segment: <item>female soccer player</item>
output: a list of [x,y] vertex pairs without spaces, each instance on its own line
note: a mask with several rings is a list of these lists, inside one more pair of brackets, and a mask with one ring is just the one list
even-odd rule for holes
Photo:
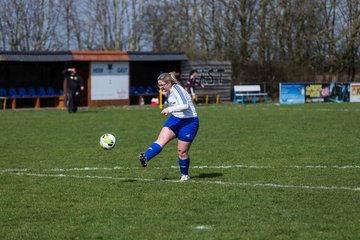
[[142,166],[146,167],[148,162],[154,157],[161,152],[167,143],[176,138],[178,138],[177,150],[178,154],[178,161],[180,169],[181,177],[180,181],[186,181],[190,179],[188,172],[190,163],[188,152],[193,141],[197,133],[199,126],[199,122],[195,108],[190,95],[179,83],[175,76],[174,72],[160,74],[157,80],[158,85],[167,96],[168,107],[164,108],[161,112],[161,114],[166,115],[171,114],[163,126],[156,141],[149,147],[145,153],[139,153],[139,160]]

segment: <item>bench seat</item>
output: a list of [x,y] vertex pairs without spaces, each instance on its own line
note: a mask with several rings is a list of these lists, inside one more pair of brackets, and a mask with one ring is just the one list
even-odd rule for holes
[[263,92],[261,92],[261,88],[260,85],[235,85],[234,88],[234,93],[233,102],[240,102],[243,104],[246,102],[251,100],[252,98],[253,103],[256,104],[256,102],[262,98],[264,98],[267,104],[268,102],[268,94]]

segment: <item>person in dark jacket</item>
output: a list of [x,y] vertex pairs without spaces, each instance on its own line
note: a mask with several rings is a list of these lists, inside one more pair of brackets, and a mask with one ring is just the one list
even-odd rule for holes
[[76,68],[68,68],[63,71],[63,73],[66,79],[66,105],[69,113],[73,113],[77,112],[78,100],[79,91],[85,90],[84,89],[84,85],[82,77],[77,73]]
[[197,100],[196,99],[195,87],[198,83],[202,88],[204,88],[204,84],[199,81],[198,81],[197,77],[198,73],[196,70],[191,70],[189,76],[188,80],[187,81],[187,89],[192,98],[193,101]]

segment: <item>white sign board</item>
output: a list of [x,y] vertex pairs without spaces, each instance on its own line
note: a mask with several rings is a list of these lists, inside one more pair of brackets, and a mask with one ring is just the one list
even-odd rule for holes
[[350,102],[360,102],[360,83],[351,83],[350,86]]
[[123,100],[129,98],[129,62],[91,62],[91,100]]

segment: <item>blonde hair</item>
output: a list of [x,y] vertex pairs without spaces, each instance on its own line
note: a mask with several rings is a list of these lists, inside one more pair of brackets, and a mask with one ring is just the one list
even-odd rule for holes
[[166,82],[171,82],[171,84],[179,84],[179,82],[176,77],[176,75],[177,73],[173,71],[174,72],[164,73],[160,74],[157,80],[160,80]]

